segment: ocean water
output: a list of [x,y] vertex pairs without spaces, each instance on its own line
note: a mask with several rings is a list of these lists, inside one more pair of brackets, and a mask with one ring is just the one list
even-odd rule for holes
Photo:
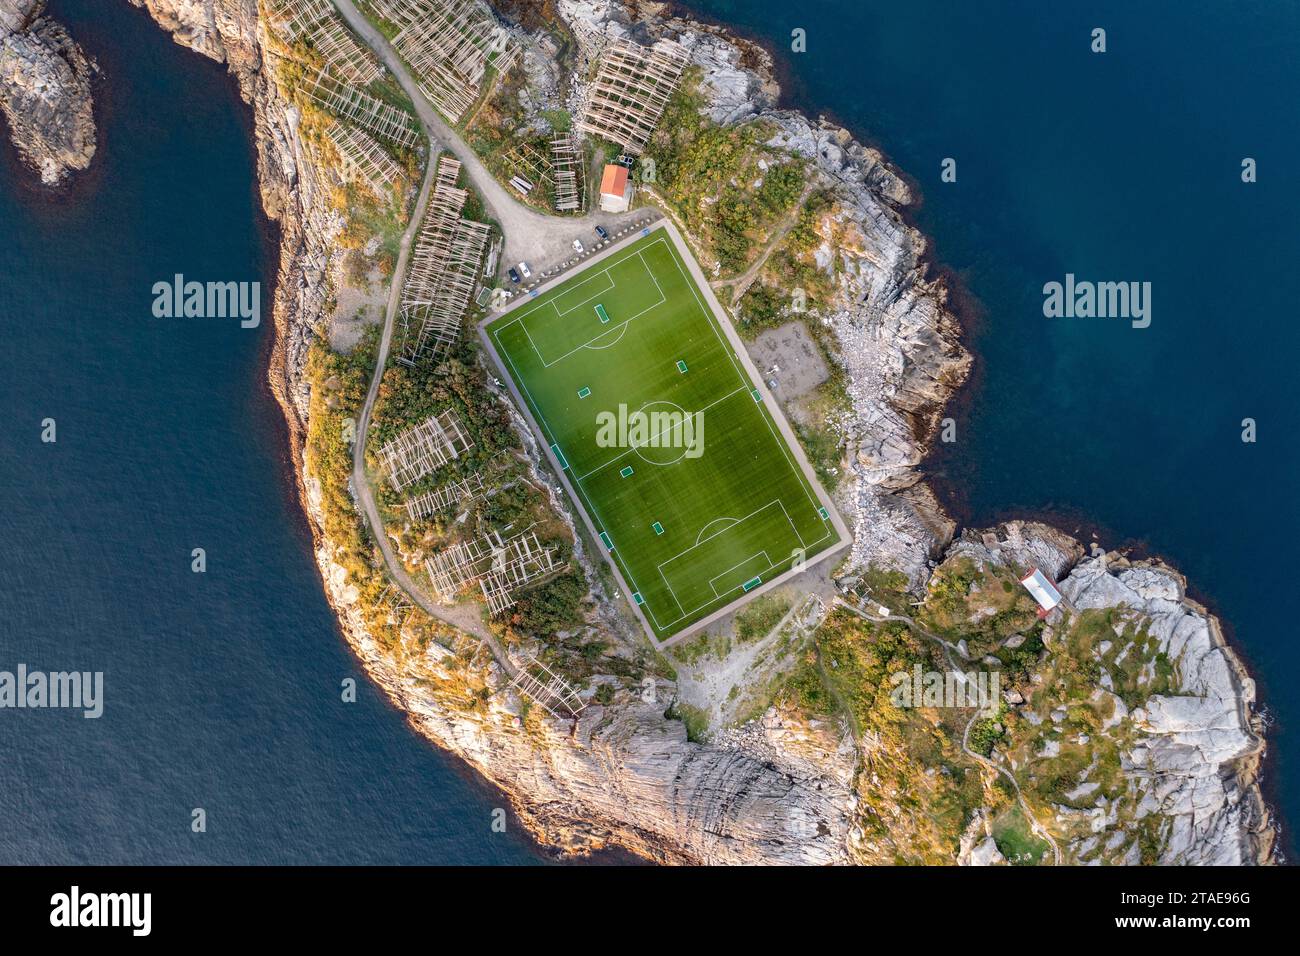
[[[1083,538],[1163,557],[1186,573],[1194,593],[1220,614],[1251,669],[1272,719],[1265,791],[1285,820],[1300,820],[1300,648],[1294,619],[1295,563],[1291,551],[1300,536],[1297,358],[1300,352],[1294,279],[1300,259],[1300,194],[1293,163],[1300,150],[1300,117],[1292,102],[1300,81],[1300,7],[1263,0],[1162,0],[1153,3],[912,0],[906,3],[746,0],[691,0],[685,7],[762,41],[776,53],[788,105],[826,114],[879,148],[915,182],[922,203],[911,217],[932,240],[932,259],[951,274],[977,367],[954,409],[958,441],[939,450],[926,465],[951,510],[966,526],[981,527],[1015,515],[1044,517]],[[1152,282],[1151,325],[1143,330],[1117,320],[1044,318],[1042,286],[1069,273],[1083,280]],[[1090,52],[1091,30],[1106,29],[1107,53]],[[1258,182],[1242,183],[1241,162],[1256,159]],[[939,179],[944,158],[957,160],[957,182]],[[1241,441],[1245,418],[1256,420],[1257,442]],[[796,28],[806,32],[806,52],[791,50]]]
[[[104,671],[104,716],[87,720],[77,711],[0,710],[0,863],[538,863],[547,859],[511,818],[504,833],[491,832],[492,809],[508,806],[503,796],[413,732],[360,672],[326,603],[291,476],[286,429],[264,378],[272,324],[242,330],[237,320],[154,319],[151,285],[178,272],[196,280],[261,280],[269,304],[277,237],[260,215],[248,110],[224,68],[182,49],[125,0],[56,0],[50,8],[103,67],[96,110],[102,142],[92,169],[64,192],[47,191],[17,162],[7,141],[0,150],[0,533],[0,669]],[[341,702],[340,683],[357,678],[358,702]],[[207,573],[191,573],[190,553],[206,548]],[[192,809],[206,810],[207,833],[191,833]],[[56,421],[57,443],[41,443],[41,421]]]
[[[53,0],[51,7],[104,68],[96,109],[102,143],[93,168],[60,193],[42,189],[0,145],[0,410],[0,666],[105,671],[105,716],[87,721],[75,712],[0,711],[0,863],[532,863],[546,860],[513,820],[505,834],[490,833],[490,815],[505,799],[412,732],[359,671],[325,603],[290,473],[284,425],[264,380],[270,329],[242,330],[236,321],[154,320],[150,286],[180,271],[192,278],[273,281],[275,234],[259,216],[248,114],[224,68],[181,49],[124,0]],[[1273,717],[1267,791],[1288,820],[1300,811],[1299,656],[1288,609],[1295,592],[1287,549],[1300,535],[1294,495],[1297,331],[1291,278],[1300,254],[1300,195],[1286,166],[1300,150],[1300,121],[1291,102],[1300,71],[1300,11],[1268,2],[973,4],[919,0],[905,4],[692,0],[693,8],[764,40],[777,52],[791,105],[831,114],[913,176],[922,202],[914,217],[959,291],[977,373],[955,408],[959,440],[927,464],[955,515],[973,527],[1013,515],[1044,516],[1109,546],[1129,543],[1174,562],[1230,627]],[[1043,318],[1041,285],[1064,277],[1153,282],[1152,326]],[[1089,30],[1107,28],[1108,53],[1088,53]],[[1242,157],[1258,159],[1260,182],[1240,183]],[[361,699],[341,704],[339,682],[356,676]],[[958,182],[939,182],[942,158],[958,159]],[[207,549],[208,572],[189,572],[191,548]],[[1240,442],[1242,418],[1258,420],[1259,442]],[[208,811],[208,833],[190,832],[192,808]],[[57,420],[58,443],[40,442],[42,419]],[[807,52],[790,52],[792,29],[807,31]]]

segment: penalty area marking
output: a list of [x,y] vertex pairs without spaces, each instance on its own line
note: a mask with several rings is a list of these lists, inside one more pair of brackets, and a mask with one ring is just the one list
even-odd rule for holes
[[[759,558],[766,562],[766,569],[770,569],[774,565],[765,549],[741,561],[713,577],[709,581],[709,587],[719,599],[732,588],[728,588],[726,592],[719,593],[716,586],[716,581],[725,576]],[[746,592],[750,589],[742,585]]]
[[[730,523],[725,527],[729,527],[733,524],[739,523],[739,519],[728,517],[721,517],[712,520],[702,528],[696,540],[697,545],[701,543],[704,537],[705,531],[715,523],[724,521]],[[718,529],[720,531],[725,529]]]
[[[602,333],[549,361],[532,337],[525,320],[535,313],[548,307],[560,318],[582,307],[599,296],[619,286],[608,273],[616,266],[623,264],[634,258],[639,258],[643,268],[653,283],[660,297],[658,301],[615,325],[624,332],[630,323],[664,304],[668,300],[652,268],[644,255],[645,250],[661,244],[668,246],[667,240],[661,237],[654,242],[642,249],[611,262],[591,279],[583,279],[583,284],[603,275],[608,285],[580,303],[562,311],[557,303],[563,296],[524,309],[500,327],[493,329],[492,334],[499,351],[505,354],[510,350],[505,349],[500,337],[505,328],[511,325],[519,325],[544,368],[550,368],[566,358],[585,348],[600,349],[609,345],[593,345],[600,339],[611,334],[613,329]],[[529,297],[537,297],[538,291],[533,289]],[[614,344],[622,338],[622,334],[616,339]],[[678,271],[685,275],[678,265]]]

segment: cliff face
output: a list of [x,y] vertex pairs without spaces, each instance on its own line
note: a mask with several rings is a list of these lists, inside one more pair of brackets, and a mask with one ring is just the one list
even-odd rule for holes
[[[291,422],[305,505],[318,531],[317,560],[346,635],[370,673],[425,735],[507,790],[527,825],[547,842],[576,851],[615,842],[664,862],[833,863],[863,860],[859,800],[872,781],[862,779],[860,751],[840,725],[779,705],[709,745],[688,740],[685,723],[664,718],[676,687],[662,678],[645,694],[619,690],[603,705],[592,699],[576,723],[532,715],[493,663],[480,668],[493,693],[485,706],[469,709],[448,690],[455,662],[436,644],[387,653],[369,635],[331,543],[323,537],[321,488],[302,466],[302,436],[311,397],[304,360],[311,335],[322,332],[330,249],[341,225],[325,198],[337,175],[320,164],[298,134],[299,114],[282,96],[263,61],[268,39],[254,0],[130,0],[145,9],[182,44],[230,66],[255,113],[262,201],[283,232],[275,310],[278,341],[270,378]],[[772,144],[803,157],[835,188],[834,236],[826,252],[840,263],[833,309],[827,316],[853,404],[849,426],[852,479],[841,484],[840,505],[855,521],[854,566],[900,570],[913,588],[924,588],[953,531],[915,472],[939,411],[969,366],[939,286],[924,281],[924,240],[897,214],[908,190],[877,154],[858,145],[845,131],[772,108],[775,89],[760,53],[699,24],[653,17],[632,25],[624,8],[601,0],[561,0],[560,12],[578,40],[579,68],[612,36],[625,32],[673,35],[687,46],[703,75],[709,114],[721,123],[761,117],[772,125]],[[1259,818],[1245,811],[1252,778],[1236,771],[1256,743],[1243,729],[1251,698],[1210,664],[1209,651],[1182,639],[1189,627],[1170,620],[1170,639],[1188,656],[1185,674],[1217,704],[1206,711],[1154,699],[1135,720],[1146,734],[1129,762],[1149,769],[1158,783],[1147,791],[1178,827],[1170,857],[1189,862],[1216,859],[1216,845],[1250,848],[1245,833]],[[1140,582],[1093,572],[1085,562],[1069,586],[1076,601],[1128,602]],[[1234,703],[1244,717],[1230,725],[1226,712]],[[992,859],[985,847],[969,858]],[[1217,630],[1203,617],[1207,636]]]
[[[967,534],[946,553],[945,567],[958,561],[981,569],[970,592],[988,591],[989,568],[1038,568],[1058,579],[1069,610],[1052,614],[1043,630],[1041,659],[1002,717],[1007,732],[996,746],[1024,790],[1041,794],[1067,859],[1083,862],[1240,865],[1271,857],[1273,831],[1255,779],[1264,744],[1260,719],[1254,714],[1255,684],[1224,640],[1217,621],[1187,596],[1184,577],[1157,561],[1132,561],[1096,547],[1087,558],[1076,541],[1043,525],[1012,522],[988,534]],[[966,606],[979,619],[978,598],[970,597]],[[1149,833],[1147,846],[1133,836]]]
[[70,171],[87,169],[95,152],[96,140],[90,85],[93,65],[61,25],[43,15],[44,0],[0,0],[0,108],[7,119],[12,140],[22,157],[39,172],[43,182],[53,185],[64,179]]
[[[414,726],[441,746],[464,759],[509,792],[526,823],[544,841],[578,851],[616,842],[664,861],[832,863],[846,861],[853,756],[839,751],[838,735],[799,722],[774,720],[754,737],[755,749],[709,747],[687,741],[683,723],[663,716],[673,687],[664,681],[653,704],[636,697],[615,707],[588,706],[577,728],[549,720],[525,731],[520,722],[524,702],[508,688],[493,664],[490,680],[501,689],[485,712],[470,712],[428,691],[429,677],[438,678],[442,664],[435,658],[398,661],[379,650],[352,609],[345,571],[333,562],[333,548],[323,539],[317,551],[329,597],[339,612],[346,635],[372,675],[409,714]],[[333,173],[317,167],[297,133],[298,112],[282,98],[263,65],[264,26],[258,22],[255,0],[130,0],[143,7],[182,44],[229,66],[254,109],[263,202],[282,229],[281,269],[275,311],[278,342],[271,377],[295,432],[293,452],[301,470],[301,437],[307,414],[306,347],[313,330],[322,331],[326,253],[340,226],[322,191]],[[318,529],[322,526],[317,483],[304,481],[304,502]]]
[[902,221],[898,208],[910,201],[908,188],[875,151],[862,146],[845,130],[822,120],[815,124],[799,112],[775,109],[777,88],[767,53],[714,28],[664,15],[660,4],[639,4],[634,22],[627,7],[611,0],[560,0],[559,10],[578,42],[577,71],[581,75],[611,40],[628,35],[640,39],[669,36],[687,48],[699,72],[708,115],[713,122],[730,124],[761,120],[774,132],[768,144],[806,160],[836,199],[824,256],[835,261],[837,291],[825,319],[840,344],[835,359],[844,367],[852,404],[852,421],[845,423],[854,480],[837,495],[841,509],[854,525],[853,564],[885,566],[903,571],[914,586],[922,584],[928,573],[927,561],[950,540],[954,528],[916,472],[945,402],[967,375],[970,359],[959,343],[960,329],[945,308],[946,290],[924,278],[925,237]]
[[[773,714],[724,748],[690,743],[683,722],[664,720],[664,697],[623,701],[613,706],[588,705],[577,723],[543,719],[527,729],[521,726],[522,701],[509,691],[496,694],[485,711],[467,712],[428,689],[430,681],[449,676],[440,663],[424,660],[396,668],[344,610],[345,626],[369,671],[425,735],[469,763],[508,792],[530,830],[545,843],[576,853],[616,844],[661,862],[728,864],[829,864],[849,862],[854,755],[835,729]],[[657,692],[671,693],[671,684],[660,681]]]
[[[1270,857],[1273,833],[1256,781],[1263,744],[1258,717],[1254,716],[1255,685],[1224,641],[1217,620],[1185,596],[1186,582],[1180,574],[1154,561],[1131,564],[1118,556],[1097,554],[1075,567],[1060,589],[1079,609],[1120,609],[1120,616],[1134,615],[1155,639],[1156,653],[1171,663],[1177,679],[1167,693],[1153,693],[1126,715],[1134,727],[1133,744],[1122,753],[1125,769],[1150,784],[1141,794],[1134,811],[1137,819],[1159,817],[1168,835],[1159,860],[1160,864],[1239,865]],[[1101,667],[1100,690],[1109,682],[1108,654],[1095,652]],[[1114,809],[1101,800],[1086,813],[1104,820]]]

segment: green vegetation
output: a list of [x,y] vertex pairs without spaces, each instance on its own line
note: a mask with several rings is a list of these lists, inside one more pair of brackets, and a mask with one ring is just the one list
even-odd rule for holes
[[552,109],[550,110],[542,110],[541,115],[550,125],[555,132],[566,132],[572,129],[572,116],[567,110],[559,109]]
[[987,757],[992,753],[993,748],[1005,735],[1005,729],[997,717],[978,718],[972,724],[968,740],[969,747],[975,752]]
[[709,721],[707,713],[699,708],[692,705],[676,701],[664,714],[669,719],[681,720],[686,727],[688,741],[699,743],[708,739]]
[[1004,640],[1016,634],[1025,634],[1038,626],[1037,605],[1020,584],[1017,569],[999,565],[980,567],[969,557],[959,556],[945,561],[930,579],[928,596],[917,620],[926,628],[953,641],[965,639],[973,655],[978,656],[995,651]]
[[551,635],[561,630],[579,625],[584,619],[583,608],[587,593],[587,587],[580,574],[574,567],[565,573],[524,592],[510,613],[511,624],[523,632],[536,635]]
[[[418,556],[495,530],[527,528],[536,533],[541,544],[558,550],[566,570],[526,590],[502,622],[508,632],[544,637],[561,630],[581,627],[585,621],[586,584],[571,562],[572,542],[565,523],[551,511],[546,495],[530,482],[524,462],[518,455],[518,441],[505,406],[484,385],[482,368],[477,365],[476,347],[468,343],[438,364],[413,367],[394,363],[385,370],[369,434],[368,467],[377,474],[375,450],[421,420],[451,410],[473,443],[468,452],[398,493],[382,480],[374,483],[387,528],[394,536],[412,574],[423,574]],[[403,500],[472,474],[482,477],[491,492],[473,502],[411,522],[402,507]]]
[[699,87],[699,68],[690,68],[669,103],[646,153],[655,169],[654,189],[683,220],[692,237],[700,243],[705,257],[717,263],[725,275],[743,272],[777,224],[796,207],[807,175],[804,163],[764,145],[772,130],[762,121],[735,126],[716,126],[699,113],[705,101]]
[[[558,449],[582,505],[630,586],[641,596],[641,608],[658,636],[668,637],[786,571],[800,557],[811,558],[838,543],[838,535],[764,404],[756,400],[753,388],[666,231],[643,237],[594,269],[577,273],[553,290],[492,322],[487,332],[552,446]],[[603,323],[594,306],[602,304],[612,321]]]
[[712,633],[704,631],[670,648],[673,658],[684,665],[694,665],[707,656],[717,660],[723,660],[729,655],[732,647],[731,635],[724,633]]
[[936,708],[898,707],[891,699],[891,675],[909,671],[916,663],[927,669],[935,668],[930,648],[901,624],[875,625],[841,609],[830,614],[816,633],[813,644],[786,685],[785,702],[812,716],[845,716],[868,757],[859,778],[860,822],[867,834],[875,863],[949,863],[956,853],[960,837],[976,808],[1005,798],[983,787],[979,767],[959,750],[960,734],[969,710],[955,713]]
[[871,563],[862,574],[862,579],[858,589],[872,605],[883,605],[895,614],[910,614],[910,595],[908,591],[908,578],[903,572]]
[[992,835],[999,850],[1011,865],[1039,865],[1045,861],[1050,862],[1050,846],[1034,833],[1027,819],[1017,803],[1013,803],[992,824]]
[[337,240],[341,248],[353,250],[362,250],[376,235],[380,240],[377,258],[381,275],[385,278],[391,277],[400,253],[401,239],[407,224],[407,212],[402,197],[405,190],[398,191],[386,202],[380,202],[370,190],[360,185],[349,183],[341,190],[336,191],[333,201],[336,208],[345,213],[347,224]]
[[[542,110],[540,115],[532,116],[526,111],[520,95],[527,81],[523,69],[515,68],[501,78],[464,127],[464,138],[496,179],[508,188],[512,196],[527,205],[552,214],[563,215],[555,212],[555,191],[551,174],[551,141],[555,133],[568,131],[572,125],[572,118],[566,109]],[[535,186],[526,196],[509,185],[509,179],[518,174]],[[587,156],[584,152],[579,158],[585,174]],[[550,129],[538,123],[540,118]]]
[[743,644],[766,636],[780,621],[790,609],[792,605],[791,600],[778,594],[771,594],[756,599],[736,614],[735,622],[735,635],[737,642]]
[[[358,590],[358,604],[367,628],[381,646],[391,651],[399,647],[400,635],[381,598],[390,585],[377,549],[363,525],[347,489],[352,467],[351,435],[366,392],[377,351],[378,328],[371,328],[348,354],[334,353],[323,341],[313,341],[308,354],[307,379],[311,387],[310,416],[304,451],[307,475],[318,483],[322,532],[333,547],[329,558],[347,572],[347,582]],[[440,624],[419,611],[412,611],[405,624],[416,646],[424,649],[430,641],[450,639]]]
[[829,492],[834,492],[839,483],[843,440],[840,434],[826,427],[818,427],[797,423],[792,426],[822,486]]

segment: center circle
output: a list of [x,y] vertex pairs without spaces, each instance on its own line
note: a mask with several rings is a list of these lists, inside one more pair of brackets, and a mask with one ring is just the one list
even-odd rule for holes
[[[652,401],[643,406],[633,414],[647,416],[650,437],[646,443],[639,445],[634,449],[638,457],[649,464],[660,465],[669,465],[682,460],[687,450],[684,438],[682,423],[687,416],[686,411],[674,403],[666,401]],[[665,413],[676,412],[674,427],[655,422],[653,416],[654,412]],[[651,446],[650,441],[659,441],[660,447]]]

